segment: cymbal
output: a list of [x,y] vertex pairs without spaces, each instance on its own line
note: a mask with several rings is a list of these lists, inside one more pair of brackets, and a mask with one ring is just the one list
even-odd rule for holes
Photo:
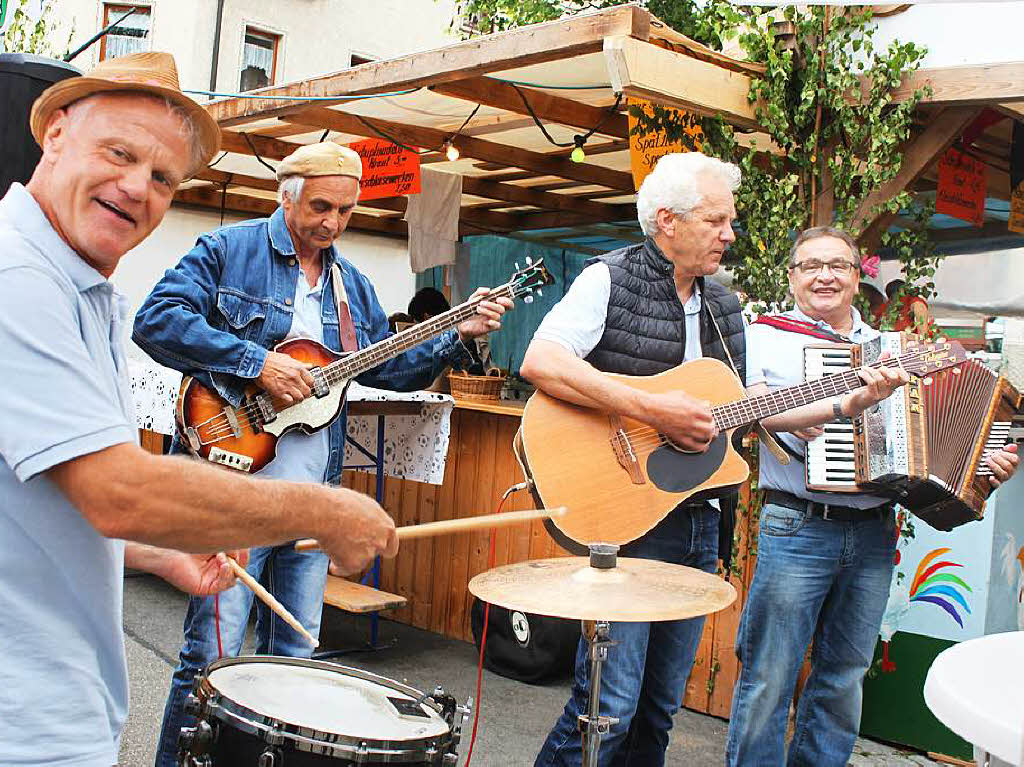
[[506,565],[477,575],[469,583],[469,591],[484,601],[513,610],[572,619],[636,622],[684,619],[719,611],[733,602],[737,596],[734,587],[719,577],[693,568],[652,560],[619,557],[615,568],[601,569],[590,567],[589,557],[560,557]]

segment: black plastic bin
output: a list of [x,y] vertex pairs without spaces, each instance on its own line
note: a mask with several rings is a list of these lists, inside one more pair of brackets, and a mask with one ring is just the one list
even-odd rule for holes
[[29,117],[32,105],[37,97],[50,85],[61,80],[81,74],[79,70],[67,63],[46,57],[24,53],[0,53],[0,151],[0,198],[5,194],[11,183],[16,181],[24,183],[29,179],[41,155],[40,149],[33,138],[29,126]]

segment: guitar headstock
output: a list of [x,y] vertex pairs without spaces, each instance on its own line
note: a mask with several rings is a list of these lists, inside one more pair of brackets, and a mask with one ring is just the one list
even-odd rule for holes
[[542,295],[540,290],[543,286],[554,284],[554,278],[544,265],[542,258],[533,263],[527,257],[527,266],[520,269],[516,263],[517,270],[507,284],[513,298],[524,297],[528,304],[532,299],[532,295],[535,291],[538,295]]
[[952,341],[929,342],[914,340],[910,340],[906,344],[904,351],[900,358],[901,366],[910,373],[917,376],[925,376],[932,373],[961,364],[969,359],[965,350],[959,343]]

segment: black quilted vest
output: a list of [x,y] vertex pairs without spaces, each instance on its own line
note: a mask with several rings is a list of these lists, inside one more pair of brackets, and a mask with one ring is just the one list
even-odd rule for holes
[[[598,369],[607,372],[635,375],[652,375],[682,364],[685,347],[684,310],[677,293],[673,277],[673,265],[664,257],[655,243],[648,237],[644,243],[630,246],[590,260],[587,265],[600,261],[608,265],[611,277],[611,287],[604,332],[598,344],[585,359]],[[705,357],[713,357],[730,364],[711,318],[715,319],[738,371],[742,383],[745,379],[745,341],[740,304],[737,296],[712,279],[698,278],[702,299],[699,322],[701,347]]]

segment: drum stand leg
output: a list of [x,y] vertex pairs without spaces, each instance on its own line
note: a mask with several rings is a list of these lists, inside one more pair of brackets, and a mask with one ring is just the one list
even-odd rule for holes
[[593,625],[593,635],[587,631],[589,643],[590,676],[589,683],[590,691],[588,712],[587,716],[579,715],[578,724],[581,734],[581,741],[583,756],[583,767],[597,767],[601,741],[602,737],[608,734],[611,725],[617,723],[619,719],[600,715],[601,664],[607,660],[608,650],[615,642],[609,638],[609,621],[596,621]]
[[[581,733],[582,759],[583,767],[597,767],[602,737],[608,734],[611,725],[618,723],[619,719],[600,715],[601,665],[607,660],[609,647],[616,643],[609,637],[610,623],[604,619],[591,622],[583,621],[583,632],[589,643],[590,677],[589,684],[590,692],[587,716],[582,715],[578,716],[578,725]],[[611,544],[591,544],[589,548],[590,566],[596,569],[612,569],[616,567],[618,546]]]

